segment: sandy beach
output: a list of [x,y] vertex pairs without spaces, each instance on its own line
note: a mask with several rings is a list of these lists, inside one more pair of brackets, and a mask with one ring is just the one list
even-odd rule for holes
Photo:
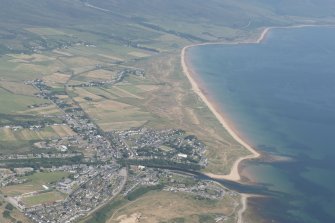
[[238,135],[230,125],[229,127],[229,122],[224,116],[216,107],[205,95],[205,94],[201,89],[199,84],[197,83],[192,70],[187,64],[186,57],[186,53],[189,48],[197,46],[207,45],[211,45],[232,44],[230,45],[239,44],[258,44],[262,42],[266,37],[268,33],[271,29],[278,29],[299,28],[321,26],[333,26],[331,25],[325,25],[303,24],[305,25],[300,25],[280,27],[267,27],[263,29],[260,33],[257,38],[253,39],[251,38],[243,41],[227,42],[214,42],[195,44],[184,47],[181,52],[181,63],[183,72],[187,77],[192,86],[192,90],[197,94],[208,107],[222,125],[235,140],[244,147],[252,153],[246,157],[241,157],[235,161],[229,174],[225,175],[218,175],[210,173],[204,173],[213,178],[230,180],[233,181],[240,181],[241,178],[238,169],[240,163],[245,160],[250,159],[258,158],[261,154],[254,149],[254,148]]
[[[250,145],[239,136],[228,124],[225,118],[216,108],[209,100],[202,91],[192,75],[192,70],[188,66],[186,60],[186,53],[187,49],[195,46],[213,44],[211,43],[204,43],[206,44],[191,45],[183,48],[181,54],[181,60],[182,68],[184,73],[187,77],[192,86],[192,90],[196,93],[207,106],[215,116],[217,119],[233,138],[240,144],[252,153],[249,156],[241,157],[235,161],[231,170],[229,174],[225,175],[217,175],[210,173],[205,173],[209,176],[213,178],[225,179],[233,181],[240,181],[240,175],[238,169],[239,164],[244,160],[249,159],[256,158],[261,155]],[[262,32],[260,37],[253,43],[259,43],[265,36],[269,29],[269,27]],[[234,43],[237,44],[239,43]]]
[[[191,84],[193,90],[201,99],[208,107],[222,125],[228,132],[236,141],[247,149],[251,154],[247,156],[241,157],[235,161],[229,174],[225,175],[218,175],[210,173],[204,173],[213,178],[230,180],[233,181],[240,181],[241,177],[239,171],[239,164],[243,161],[248,159],[252,159],[260,157],[260,153],[256,151],[253,147],[240,137],[236,131],[228,124],[229,122],[210,100],[206,97],[204,93],[199,86],[200,86],[196,81],[195,76],[191,68],[187,64],[186,57],[186,53],[189,48],[196,46],[206,45],[221,44],[258,44],[262,42],[266,37],[268,33],[271,29],[278,28],[300,28],[312,26],[319,26],[317,25],[295,25],[297,26],[281,27],[268,27],[263,29],[258,37],[254,39],[248,39],[244,41],[229,42],[213,43],[203,43],[191,45],[184,47],[181,52],[181,63],[183,71],[186,76]],[[243,221],[242,217],[243,213],[247,208],[247,199],[253,195],[241,194],[241,198],[242,206],[238,213],[238,223],[242,223]]]
[[[201,90],[199,86],[195,80],[192,76],[192,70],[187,66],[186,59],[186,52],[189,48],[198,45],[190,45],[192,46],[187,46],[182,49],[181,56],[181,60],[182,68],[184,73],[187,77],[191,84],[193,90],[201,99],[208,107],[222,125],[229,133],[235,140],[251,152],[251,154],[245,157],[241,157],[235,161],[231,170],[228,175],[217,175],[210,173],[205,174],[213,178],[225,179],[235,181],[239,181],[241,178],[239,172],[239,168],[238,170],[239,165],[243,160],[256,158],[261,155],[250,145],[240,137],[235,132],[228,124],[223,116],[208,99],[205,95]],[[251,196],[246,194],[241,194],[241,198],[242,208],[237,212],[238,219],[237,223],[243,223],[243,214],[247,208],[247,198]],[[266,28],[261,34],[259,38],[254,43],[260,43],[265,37],[270,28]],[[206,45],[204,44],[198,44],[201,45]]]
[[[224,179],[235,181],[239,181],[241,178],[239,172],[239,168],[238,170],[239,165],[243,160],[256,158],[261,155],[250,145],[239,136],[228,124],[225,118],[216,108],[209,100],[201,90],[198,84],[195,79],[192,75],[192,70],[187,66],[186,57],[186,53],[187,49],[195,46],[213,44],[221,44],[219,43],[206,43],[202,44],[198,44],[187,46],[182,49],[181,56],[181,63],[184,74],[186,75],[190,83],[191,83],[192,89],[201,99],[208,107],[222,125],[235,140],[252,153],[249,156],[241,157],[235,161],[229,174],[227,175],[217,175],[210,173],[205,174],[213,178]],[[251,196],[246,194],[241,194],[241,199],[242,207],[237,214],[238,218],[237,223],[243,223],[243,214],[247,208],[247,198]],[[254,41],[250,41],[250,43],[260,43],[265,37],[268,32],[271,28],[265,28],[261,33],[259,37]],[[230,44],[238,44],[241,42],[236,42],[234,43],[227,43]]]

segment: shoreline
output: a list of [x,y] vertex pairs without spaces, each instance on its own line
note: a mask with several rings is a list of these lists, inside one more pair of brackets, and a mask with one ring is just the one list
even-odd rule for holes
[[240,208],[237,214],[237,223],[243,223],[243,213],[246,211],[247,207],[247,199],[253,195],[243,194],[241,194],[241,198],[242,208]]
[[[298,25],[282,27],[267,27],[262,30],[258,36],[258,38],[254,39],[255,37],[241,41],[227,42],[214,42],[194,44],[187,46],[183,47],[181,54],[181,60],[182,70],[191,84],[192,91],[196,93],[206,105],[212,113],[228,133],[241,145],[247,149],[251,154],[246,156],[242,156],[235,161],[231,169],[229,174],[224,175],[220,175],[209,173],[205,173],[207,176],[218,179],[224,179],[237,182],[241,180],[241,176],[239,172],[239,164],[243,161],[251,159],[259,158],[261,155],[261,153],[257,151],[241,137],[239,135],[237,131],[229,124],[230,122],[225,118],[223,113],[214,105],[214,102],[209,99],[201,88],[195,77],[195,73],[187,63],[186,56],[186,51],[190,48],[197,46],[212,45],[226,45],[249,44],[259,44],[265,39],[267,35],[272,29],[276,29],[281,28],[281,29],[296,28],[312,27],[329,26],[335,26],[333,25],[326,25],[308,24],[303,25]],[[241,198],[242,208],[238,211],[237,215],[238,215],[237,223],[243,223],[243,214],[247,208],[247,199],[253,196],[249,194],[245,194],[241,193]]]
[[[248,150],[252,154],[245,156],[241,157],[235,161],[233,165],[229,174],[225,175],[220,175],[209,173],[204,173],[210,177],[220,179],[224,179],[232,181],[240,181],[241,179],[238,169],[239,164],[244,160],[249,159],[256,158],[260,157],[260,153],[258,152],[250,145],[238,135],[228,123],[228,122],[221,112],[216,107],[205,94],[196,80],[194,76],[194,73],[186,61],[186,51],[190,48],[197,46],[211,45],[222,44],[239,44],[242,42],[235,42],[227,43],[221,42],[223,43],[203,43],[190,45],[183,48],[181,52],[181,63],[183,72],[186,76],[190,83],[192,88],[192,91],[196,93],[206,105],[212,113],[224,128],[233,138],[237,142]],[[258,38],[254,41],[247,41],[242,43],[260,43],[265,37],[268,32],[271,28],[269,27],[263,30]]]
[[181,53],[181,59],[182,71],[186,76],[190,83],[193,91],[197,94],[210,110],[214,115],[220,123],[228,132],[238,143],[246,148],[251,154],[240,158],[235,161],[233,165],[229,174],[224,175],[220,175],[209,173],[204,173],[210,177],[220,179],[224,179],[232,181],[240,181],[241,177],[239,173],[238,167],[241,162],[245,160],[259,158],[262,154],[256,150],[241,137],[240,137],[238,133],[229,123],[232,123],[224,117],[223,113],[215,106],[213,101],[206,97],[206,94],[201,88],[195,77],[195,73],[187,63],[186,56],[186,51],[192,47],[210,45],[227,45],[250,44],[260,44],[266,37],[269,32],[273,29],[290,29],[294,28],[315,27],[334,27],[335,25],[328,25],[306,24],[298,25],[279,27],[267,27],[262,30],[256,39],[252,39],[256,37],[252,37],[243,41],[223,42],[213,42],[194,44],[183,47]]

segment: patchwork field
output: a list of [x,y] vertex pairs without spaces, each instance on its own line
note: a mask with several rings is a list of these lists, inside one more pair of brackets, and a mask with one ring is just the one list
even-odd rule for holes
[[60,87],[64,85],[69,80],[70,76],[70,75],[65,74],[57,72],[56,73],[46,76],[43,77],[43,79],[48,86],[55,87]]
[[114,79],[116,76],[116,71],[113,71],[100,69],[98,70],[91,71],[85,74],[80,75],[83,76],[90,80],[99,80],[106,81]]
[[42,115],[40,116],[49,115],[58,115],[62,114],[61,110],[58,108],[53,104],[47,104],[45,105],[40,107],[32,108],[26,109],[28,110],[18,112],[19,114],[34,115]]
[[120,85],[109,88],[100,88],[96,87],[88,88],[74,88],[70,90],[77,96],[73,98],[103,130],[108,131],[115,129],[128,129],[132,127],[137,127],[141,126],[147,122],[156,118],[153,116],[142,107],[135,104],[137,103],[128,103],[122,102],[130,99],[143,100],[142,94],[156,89],[155,85],[142,85],[138,86],[129,84],[127,85]]
[[4,127],[5,128],[0,128],[0,141],[22,141],[39,140],[53,138],[58,137],[62,137],[75,135],[71,128],[65,125],[56,125],[52,126],[49,126],[40,130],[22,129],[17,129],[17,130]]
[[20,95],[32,96],[36,93],[38,92],[33,86],[25,84],[21,82],[2,81],[1,81],[0,83],[0,87],[5,90],[13,94]]
[[48,103],[48,101],[43,99],[38,98],[33,96],[22,95],[14,94],[2,88],[0,88],[0,105],[1,103],[0,109],[0,113],[5,113],[9,114],[18,113],[18,112],[27,110],[29,106],[37,104],[41,104]]
[[67,34],[62,31],[57,29],[51,28],[45,27],[47,28],[42,28],[38,27],[40,28],[27,28],[25,29],[31,32],[35,33],[39,35],[45,36],[46,34],[46,36],[53,35],[65,35]]

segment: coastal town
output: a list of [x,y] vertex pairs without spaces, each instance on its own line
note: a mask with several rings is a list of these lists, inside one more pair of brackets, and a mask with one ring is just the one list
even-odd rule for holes
[[[76,222],[92,213],[118,197],[130,197],[134,191],[143,188],[152,188],[175,193],[186,193],[209,200],[223,200],[227,191],[221,184],[207,180],[201,180],[186,171],[198,171],[207,166],[206,145],[194,135],[190,135],[181,129],[155,129],[143,127],[132,128],[125,130],[118,130],[104,131],[96,125],[77,102],[70,97],[66,97],[68,88],[88,88],[98,86],[112,86],[121,82],[125,76],[134,75],[144,77],[144,71],[126,68],[118,72],[113,80],[106,82],[92,82],[75,85],[65,85],[65,92],[57,93],[41,79],[24,82],[38,90],[36,96],[47,100],[62,112],[55,117],[49,116],[49,120],[35,124],[27,123],[20,125],[8,125],[0,127],[6,131],[18,132],[27,130],[40,134],[47,128],[59,128],[68,129],[69,134],[65,136],[53,136],[47,139],[34,142],[34,152],[25,154],[0,154],[0,186],[3,190],[1,196],[8,202],[27,216],[32,222],[39,223],[54,222],[52,223]],[[49,175],[62,176],[40,185],[38,189],[21,193],[5,193],[14,190],[9,188],[17,188],[33,183],[35,175]],[[219,216],[217,222],[226,219],[226,216]],[[57,118],[60,122],[55,123],[51,118]],[[47,106],[44,104],[33,107]],[[102,66],[96,65],[98,70]]]

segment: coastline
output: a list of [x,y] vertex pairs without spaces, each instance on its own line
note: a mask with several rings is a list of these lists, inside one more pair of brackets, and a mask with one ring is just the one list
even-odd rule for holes
[[231,181],[240,181],[241,177],[238,170],[238,167],[241,162],[245,160],[257,158],[261,156],[261,153],[257,151],[249,144],[242,138],[239,135],[229,124],[229,120],[227,120],[219,109],[207,98],[205,93],[200,87],[200,86],[194,77],[194,73],[191,68],[187,63],[186,56],[186,51],[190,48],[197,46],[214,45],[226,45],[249,44],[258,44],[262,42],[266,37],[270,30],[275,29],[287,29],[296,28],[328,26],[335,26],[333,25],[302,24],[304,25],[299,25],[279,27],[267,27],[262,30],[259,35],[256,39],[247,39],[243,41],[227,42],[213,42],[194,44],[186,46],[182,49],[181,54],[181,60],[182,70],[191,84],[193,91],[197,94],[210,110],[221,124],[228,132],[238,143],[246,148],[251,154],[240,158],[235,161],[233,165],[229,174],[225,175],[220,175],[209,173],[204,173],[213,178],[230,180]]
[[[239,165],[243,160],[256,158],[260,157],[260,153],[258,152],[250,145],[238,135],[228,123],[226,119],[222,114],[211,101],[207,98],[205,94],[193,76],[195,76],[193,72],[186,62],[186,51],[190,48],[196,46],[208,45],[219,44],[238,44],[241,42],[234,42],[230,43],[205,43],[190,45],[183,48],[181,52],[181,63],[183,72],[191,84],[192,90],[197,94],[210,110],[216,118],[220,123],[226,130],[237,142],[248,150],[251,154],[240,158],[235,161],[233,165],[229,174],[225,175],[220,175],[209,173],[204,173],[210,177],[220,179],[224,179],[232,181],[240,181],[241,177],[238,170]],[[260,43],[265,37],[270,28],[265,28],[262,32],[259,38],[254,41],[250,41],[250,43]]]
[[243,213],[246,211],[247,207],[247,199],[253,195],[243,194],[241,194],[241,198],[242,208],[240,209],[239,210],[237,214],[237,223],[243,223]]
[[[205,93],[201,88],[195,77],[195,73],[187,63],[186,57],[186,53],[188,49],[196,46],[211,45],[221,45],[252,44],[258,44],[262,42],[266,37],[270,30],[278,28],[284,28],[282,29],[293,28],[313,27],[318,26],[334,26],[332,25],[327,25],[307,24],[305,25],[298,25],[282,27],[268,27],[264,28],[256,38],[254,37],[242,41],[228,42],[221,42],[203,43],[186,46],[182,49],[181,54],[181,63],[183,72],[191,84],[192,90],[197,94],[210,110],[214,115],[220,123],[237,142],[248,150],[252,154],[245,156],[241,157],[235,161],[233,165],[229,174],[224,175],[220,175],[209,173],[205,173],[207,176],[218,179],[224,179],[237,182],[241,180],[241,176],[239,172],[239,165],[242,161],[252,159],[259,158],[261,155],[261,153],[257,151],[241,137],[239,136],[238,132],[234,130],[229,121],[224,116],[211,100],[207,97]],[[241,197],[242,208],[238,211],[237,216],[238,216],[237,223],[243,223],[243,214],[247,208],[247,199],[254,195],[244,194],[242,192]]]

